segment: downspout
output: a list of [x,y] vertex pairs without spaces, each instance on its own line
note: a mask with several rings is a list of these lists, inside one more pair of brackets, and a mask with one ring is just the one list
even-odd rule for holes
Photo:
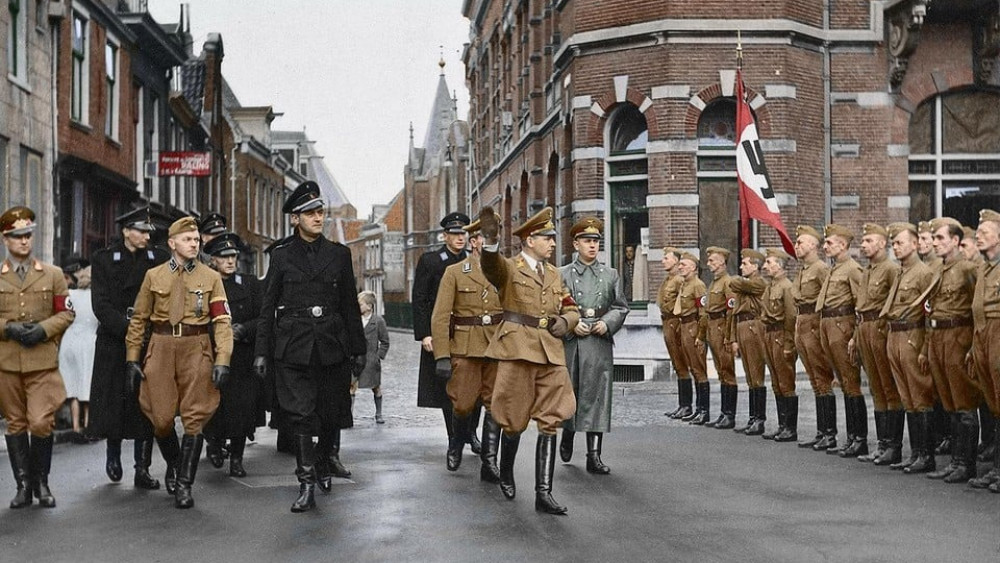
[[235,206],[237,179],[236,154],[241,142],[234,139],[234,144],[231,150],[230,163],[231,170],[230,175],[231,190],[229,198],[230,208],[229,216],[232,227],[231,228],[235,229],[236,217],[236,210]]
[[[832,224],[832,135],[831,112],[831,65],[830,44],[828,39],[823,42],[821,47],[823,60],[823,140],[824,146],[823,163],[824,224]],[[823,0],[823,11],[822,20],[824,35],[829,37],[830,23],[830,0]]]
[[[51,165],[52,187],[51,193],[53,200],[50,208],[54,211],[49,216],[52,223],[52,228],[46,230],[46,235],[44,243],[46,250],[43,254],[43,260],[54,262],[54,245],[55,235],[60,227],[59,223],[58,204],[60,196],[58,165],[59,144],[58,131],[58,85],[57,74],[58,70],[59,36],[60,25],[50,25],[51,45],[51,103],[51,150],[49,156]],[[62,239],[61,235],[58,239]]]

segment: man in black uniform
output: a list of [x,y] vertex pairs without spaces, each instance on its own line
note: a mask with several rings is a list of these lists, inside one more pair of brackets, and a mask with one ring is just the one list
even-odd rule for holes
[[[99,322],[91,388],[90,414],[87,432],[89,436],[106,438],[106,473],[113,482],[120,481],[123,473],[120,457],[122,439],[134,439],[135,484],[137,488],[158,489],[160,483],[149,475],[153,438],[152,425],[140,409],[137,394],[128,389],[125,371],[125,338],[134,303],[147,270],[167,261],[170,257],[166,251],[149,245],[150,232],[154,230],[147,208],[138,208],[115,219],[122,227],[122,239],[94,253],[91,258],[93,310]],[[169,493],[173,495],[176,477],[169,468],[165,481]],[[171,452],[162,452],[167,459],[173,459]],[[174,435],[169,443],[176,444],[177,439]]]
[[[450,359],[444,357],[437,366],[434,353],[431,323],[433,310],[442,278],[447,267],[462,261],[469,255],[466,249],[467,233],[464,229],[471,221],[464,213],[454,212],[445,216],[440,223],[444,231],[445,244],[440,248],[425,253],[420,257],[415,270],[412,293],[412,311],[415,340],[421,342],[421,350],[417,401],[418,407],[441,408],[444,418],[449,442],[446,465],[453,472],[459,466],[464,445],[463,436],[474,438],[479,420],[479,406],[475,408],[472,415],[461,422],[469,425],[468,432],[456,431],[452,404],[447,394],[446,386],[451,373]],[[472,451],[479,453],[475,446]]]
[[[350,408],[350,387],[352,368],[363,369],[367,349],[356,292],[351,253],[346,247],[322,237],[325,211],[318,184],[309,180],[297,187],[281,209],[298,217],[298,234],[291,242],[272,251],[271,264],[265,280],[265,291],[256,345],[254,367],[260,377],[266,374],[269,357],[274,361],[278,402],[295,437],[297,467],[296,474],[300,483],[300,494],[291,507],[292,512],[304,512],[315,507],[314,488],[318,478],[322,490],[329,491],[331,470],[340,475],[351,475],[339,462],[340,430],[353,426]],[[313,435],[319,435],[318,445],[313,444]]]
[[[227,221],[226,217],[216,212],[211,212],[201,217],[198,223],[198,228],[201,245],[199,260],[203,263],[211,267],[213,266],[212,256],[207,250],[207,244],[227,231]],[[222,467],[224,460],[229,456],[229,452],[225,447],[225,440],[215,436],[207,431],[204,435],[206,455],[212,465],[217,468]]]
[[[211,258],[212,266],[222,278],[232,317],[232,328],[234,340],[233,354],[230,361],[231,377],[220,389],[221,398],[219,407],[203,431],[207,440],[219,445],[220,451],[228,438],[229,474],[236,477],[246,477],[246,472],[243,466],[243,455],[247,436],[254,433],[262,414],[259,397],[263,390],[261,381],[252,368],[254,349],[260,316],[262,300],[262,287],[255,277],[236,273],[237,263],[242,242],[236,233],[227,232],[213,238],[203,249]],[[216,468],[223,466],[221,456],[218,461],[210,456],[210,460]]]

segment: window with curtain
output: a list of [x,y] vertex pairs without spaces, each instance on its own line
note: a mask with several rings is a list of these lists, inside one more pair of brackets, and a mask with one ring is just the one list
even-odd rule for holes
[[630,302],[644,302],[648,301],[647,254],[644,237],[649,225],[649,214],[646,200],[648,193],[648,166],[646,152],[648,140],[648,129],[645,117],[635,105],[627,102],[618,105],[610,114],[607,135],[606,177],[609,195],[609,218],[606,230],[606,243],[610,245],[610,263],[619,271],[626,299]]
[[105,50],[105,80],[106,84],[105,125],[105,134],[112,139],[118,139],[119,105],[119,95],[117,86],[118,80],[119,54],[119,48],[117,44],[109,38]]

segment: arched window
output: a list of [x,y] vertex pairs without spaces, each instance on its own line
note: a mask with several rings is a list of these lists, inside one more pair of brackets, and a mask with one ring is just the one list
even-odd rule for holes
[[606,227],[606,244],[610,246],[610,261],[618,270],[621,276],[625,298],[631,302],[648,302],[648,280],[645,267],[647,259],[649,215],[646,201],[648,193],[648,168],[646,148],[648,141],[648,127],[645,117],[635,105],[626,102],[618,105],[609,116],[607,134],[606,182],[608,187],[609,217]]
[[[698,148],[697,156],[698,200],[698,245],[700,249],[715,246],[733,249],[738,248],[738,188],[736,174],[735,143],[736,137],[736,104],[734,98],[719,98],[709,103],[702,112],[697,126]],[[702,273],[705,279],[711,279],[707,267]]]
[[983,208],[1000,209],[1000,111],[1000,92],[994,90],[968,89],[943,94],[924,101],[912,115],[909,128],[909,192],[911,203],[910,220],[915,222],[939,216],[953,217],[965,225],[974,226],[978,224],[978,211]]

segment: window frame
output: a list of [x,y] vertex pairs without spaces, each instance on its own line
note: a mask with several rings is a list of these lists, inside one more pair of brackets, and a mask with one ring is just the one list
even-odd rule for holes
[[[119,127],[120,123],[120,76],[121,48],[120,41],[109,33],[105,45],[105,77],[106,92],[105,109],[105,135],[112,140],[118,141],[120,137]],[[108,57],[110,51],[113,68],[109,69]]]
[[26,88],[28,84],[28,36],[27,29],[28,25],[27,16],[27,0],[8,0],[9,25],[7,46],[8,56],[8,79],[12,82]]
[[[70,120],[89,127],[90,74],[89,70],[91,18],[89,12],[78,5],[74,4],[70,21],[71,78]],[[81,50],[78,50],[75,44],[77,21],[81,21],[83,25],[81,32]]]

